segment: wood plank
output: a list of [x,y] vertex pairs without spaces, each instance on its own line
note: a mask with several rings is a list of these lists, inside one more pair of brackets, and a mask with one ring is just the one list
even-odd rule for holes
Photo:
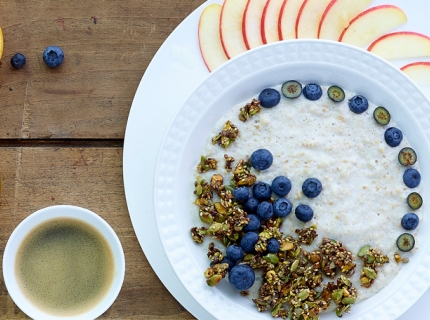
[[[204,1],[200,0],[155,1],[149,0],[107,1],[86,0],[66,1],[9,0],[0,2],[0,23],[5,39],[5,48],[0,69],[0,107],[2,111],[2,120],[0,124],[0,138],[123,138],[128,114],[136,89],[147,66],[162,43],[180,22]],[[59,68],[51,69],[45,66],[42,59],[43,49],[49,45],[57,45],[63,48],[65,55],[65,62]],[[17,52],[23,53],[27,59],[27,64],[21,70],[14,70],[10,65],[10,58]]]
[[[85,207],[97,213],[109,223],[118,235],[124,250],[126,261],[126,272],[124,284],[119,296],[110,309],[100,319],[194,319],[191,315],[174,299],[159,280],[146,259],[135,236],[127,210],[123,186],[122,171],[122,148],[64,148],[52,147],[24,148],[0,148],[1,155],[0,170],[3,180],[3,190],[0,200],[0,254],[3,255],[6,242],[13,230],[22,220],[33,212],[44,207],[61,204],[69,204]],[[21,319],[26,317],[15,305],[8,295],[3,281],[0,280],[0,319]]]

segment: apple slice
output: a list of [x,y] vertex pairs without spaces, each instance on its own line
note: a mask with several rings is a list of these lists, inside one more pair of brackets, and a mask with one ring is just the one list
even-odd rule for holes
[[243,36],[242,28],[242,24],[244,13],[248,0],[225,0],[222,8],[220,20],[220,28],[221,42],[226,55],[229,59],[247,50]]
[[245,44],[248,49],[263,45],[261,30],[261,24],[264,8],[268,0],[248,0],[245,10],[243,20],[243,27],[242,27]]
[[261,27],[263,43],[265,44],[277,41],[279,41],[278,22],[282,5],[284,0],[268,0],[264,9],[262,18],[261,23]]
[[204,9],[200,17],[198,28],[198,33],[199,45],[202,57],[209,71],[212,71],[228,60],[221,43],[219,23],[220,25],[220,18],[222,6],[218,4],[211,4]]
[[345,28],[348,27],[349,23],[352,19],[366,8],[373,0],[332,0],[328,5],[325,10],[320,21],[319,25],[318,34],[318,38],[331,40],[338,41],[340,35]]
[[430,37],[420,33],[414,32],[402,31],[387,34],[377,39],[369,46],[368,51],[378,55],[383,58],[389,60],[430,56]]
[[371,42],[402,24],[406,23],[407,19],[406,14],[399,7],[392,5],[380,5],[368,9],[359,14],[353,19],[350,22],[348,27],[344,29],[339,38],[339,41],[363,48],[369,45]]
[[282,3],[278,24],[278,31],[280,40],[295,39],[296,37],[295,26],[298,13],[302,5],[305,0],[284,0],[283,5]]
[[302,5],[298,13],[296,23],[296,38],[317,38],[318,34],[319,24],[321,19],[324,12],[331,0],[305,0]]
[[430,85],[430,62],[415,62],[406,65],[399,69],[401,69],[408,76],[414,81],[418,84]]

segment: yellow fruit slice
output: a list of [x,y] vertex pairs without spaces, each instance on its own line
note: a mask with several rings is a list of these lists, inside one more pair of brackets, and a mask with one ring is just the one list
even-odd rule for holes
[[4,40],[2,30],[0,27],[0,59],[1,59],[3,51],[4,45]]

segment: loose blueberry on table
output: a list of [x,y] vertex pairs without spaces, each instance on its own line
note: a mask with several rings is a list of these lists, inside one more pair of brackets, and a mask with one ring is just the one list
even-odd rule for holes
[[26,59],[24,55],[20,53],[16,53],[11,59],[11,64],[15,69],[19,69],[23,67],[26,63]]
[[54,68],[59,66],[63,63],[64,57],[64,53],[62,49],[60,47],[56,46],[48,46],[44,51],[42,56],[45,63],[48,67]]

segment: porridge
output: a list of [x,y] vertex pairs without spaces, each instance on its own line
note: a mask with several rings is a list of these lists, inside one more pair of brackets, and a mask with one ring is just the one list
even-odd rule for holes
[[[319,311],[329,309],[330,299],[334,302],[338,315],[350,311],[351,305],[375,294],[393,279],[418,246],[411,243],[419,230],[418,222],[422,217],[419,169],[415,154],[408,142],[384,108],[378,107],[362,97],[336,87],[315,87],[323,93],[306,92],[307,85],[301,95],[294,91],[289,98],[275,92],[281,92],[288,96],[284,86],[273,89],[262,99],[261,95],[234,107],[217,122],[205,148],[195,179],[200,218],[208,225],[191,229],[194,241],[202,243],[205,236],[210,243],[208,256],[213,261],[205,274],[209,285],[214,285],[227,275],[231,284],[235,287],[235,274],[243,275],[250,271],[233,268],[229,259],[235,250],[244,250],[243,256],[233,261],[243,269],[247,266],[263,272],[251,287],[240,284],[235,288],[249,295],[260,311],[269,310],[273,316],[298,319],[305,314],[317,318]],[[258,204],[265,202],[274,208],[265,210],[262,204],[258,215],[261,226],[253,232],[247,232],[247,225],[254,223],[248,216],[254,210],[236,189],[248,189],[252,198],[256,197],[258,183],[272,186],[268,198],[257,200]],[[306,271],[312,273],[305,286],[289,293],[289,304],[272,296],[287,297],[286,291],[295,290],[291,278],[306,278]],[[281,186],[287,188],[287,194],[274,192],[276,177],[287,178]],[[286,212],[264,217],[264,212],[276,210],[277,201]],[[249,248],[243,244],[249,233],[258,234]],[[233,234],[220,231],[226,224],[235,225]],[[303,311],[303,305],[310,306],[313,311]],[[213,190],[214,198],[203,196]],[[354,106],[350,105],[358,96],[360,101]],[[235,207],[235,211],[227,213],[229,205]],[[279,275],[290,272],[285,279]],[[402,242],[410,248],[399,247]],[[403,237],[395,244],[400,235],[405,233]],[[301,268],[302,274],[293,273]],[[219,218],[219,214],[231,216]],[[281,264],[285,270],[280,272]],[[235,220],[228,221],[233,215]]]

